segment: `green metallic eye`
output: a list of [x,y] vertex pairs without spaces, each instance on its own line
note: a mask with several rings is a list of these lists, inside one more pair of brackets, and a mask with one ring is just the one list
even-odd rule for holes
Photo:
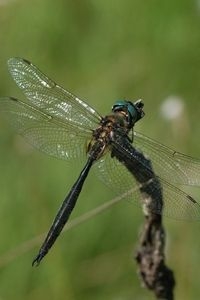
[[137,101],[133,103],[134,102],[123,100],[119,100],[115,102],[112,108],[112,110],[113,112],[122,111],[126,112],[128,116],[128,119],[129,127],[132,127],[134,124],[136,122],[145,115],[142,109],[144,105],[143,104],[141,100],[137,100]]
[[133,103],[128,101],[127,104],[127,110],[133,123],[134,123],[136,122],[138,117],[138,113],[136,109],[136,108]]

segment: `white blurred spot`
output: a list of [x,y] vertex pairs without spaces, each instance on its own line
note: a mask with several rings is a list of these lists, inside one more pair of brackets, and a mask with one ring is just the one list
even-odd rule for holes
[[200,10],[200,0],[196,0],[197,8],[199,12]]
[[176,119],[182,115],[184,110],[184,103],[182,99],[182,98],[175,96],[168,96],[163,102],[160,109],[161,114],[163,118],[167,120],[171,120]]

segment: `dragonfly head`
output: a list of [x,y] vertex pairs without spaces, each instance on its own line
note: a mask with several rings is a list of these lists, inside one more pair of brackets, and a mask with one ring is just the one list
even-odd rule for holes
[[112,111],[115,112],[120,112],[120,111],[126,114],[127,118],[128,126],[130,128],[132,128],[136,122],[142,118],[145,114],[143,110],[144,104],[141,99],[140,99],[134,102],[123,100],[119,100],[115,102],[115,103],[112,107]]

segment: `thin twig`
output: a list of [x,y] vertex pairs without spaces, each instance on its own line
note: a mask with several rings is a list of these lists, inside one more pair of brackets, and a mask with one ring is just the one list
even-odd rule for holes
[[[174,300],[173,292],[175,285],[175,279],[172,270],[167,267],[165,263],[165,256],[164,252],[165,248],[165,233],[162,222],[162,215],[164,203],[163,202],[162,186],[158,177],[154,173],[151,165],[151,161],[144,157],[142,158],[143,154],[140,153],[140,159],[141,157],[150,171],[147,175],[147,180],[140,189],[142,197],[143,209],[145,220],[141,233],[139,244],[135,257],[138,265],[139,273],[142,282],[145,287],[153,291],[157,299]],[[161,214],[156,214],[159,210]],[[141,178],[137,180],[141,182]]]
[[[131,194],[137,189],[135,188],[117,197],[116,197],[109,201],[104,203],[84,214],[68,222],[63,231],[64,232],[68,231],[92,218],[101,213],[105,211],[110,207],[120,202]],[[41,241],[45,238],[46,234],[47,233],[43,233],[27,241],[26,241],[13,249],[10,250],[0,256],[0,268],[5,266],[10,263],[14,260],[26,253],[41,243]]]
[[174,276],[172,271],[166,266],[165,261],[164,249],[165,243],[165,234],[164,229],[162,223],[162,219],[161,215],[152,214],[145,217],[145,222],[141,233],[139,245],[135,257],[138,265],[139,273],[142,282],[145,287],[153,291],[157,299],[173,300],[173,291],[175,284]]
[[173,272],[166,266],[165,261],[164,249],[165,247],[165,232],[162,223],[162,215],[164,204],[163,199],[162,186],[159,179],[155,174],[150,160],[143,155],[143,153],[137,150],[127,141],[125,146],[126,152],[123,149],[125,141],[120,140],[119,136],[117,146],[113,148],[112,155],[116,157],[121,163],[122,162],[140,186],[141,200],[145,217],[145,222],[142,231],[139,246],[135,257],[138,265],[140,277],[143,285],[153,291],[157,299],[173,300],[173,293],[175,282]]

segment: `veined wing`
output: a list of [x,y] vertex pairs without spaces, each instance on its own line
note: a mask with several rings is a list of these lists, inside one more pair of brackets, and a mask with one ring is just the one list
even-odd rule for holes
[[[166,181],[161,179],[158,177],[154,177],[149,182],[145,182],[144,185],[148,187],[153,195],[153,207],[151,208],[152,212],[164,215],[175,219],[186,220],[200,220],[200,205],[196,201],[196,200],[186,193]],[[140,189],[142,185],[138,183],[132,174],[128,171],[126,167],[115,158],[111,158],[110,154],[108,152],[104,157],[99,160],[94,166],[96,172],[98,177],[109,187],[118,195],[128,195],[123,197],[133,203],[142,204],[142,199]],[[164,207],[163,205],[163,211],[161,210],[160,201],[160,194],[162,191]],[[156,182],[157,179],[160,180],[161,186],[161,191]],[[134,171],[137,172],[141,172],[140,168]],[[147,172],[149,171],[147,168]]]
[[8,67],[11,74],[14,80],[19,87],[23,92],[34,107],[36,107],[44,113],[51,116],[51,117],[66,123],[70,126],[77,126],[80,131],[85,131],[89,132],[96,127],[96,125],[101,119],[101,117],[96,111],[83,101],[58,85],[53,81],[46,76],[35,66],[28,61],[21,58],[11,58],[8,62]]
[[155,172],[159,177],[164,179],[170,182],[175,184],[190,185],[200,185],[200,160],[191,157],[175,151],[168,147],[138,132],[134,132],[134,138],[133,143],[134,147],[142,151],[144,155],[148,157],[151,161]]
[[0,111],[8,118],[10,122],[19,134],[23,136],[28,142],[40,150],[47,154],[55,157],[61,159],[78,158],[83,157],[86,153],[86,140],[90,139],[92,132],[88,133],[87,131],[80,131],[77,126],[71,126],[62,119],[55,118],[39,109],[31,105],[14,98],[0,98]]

